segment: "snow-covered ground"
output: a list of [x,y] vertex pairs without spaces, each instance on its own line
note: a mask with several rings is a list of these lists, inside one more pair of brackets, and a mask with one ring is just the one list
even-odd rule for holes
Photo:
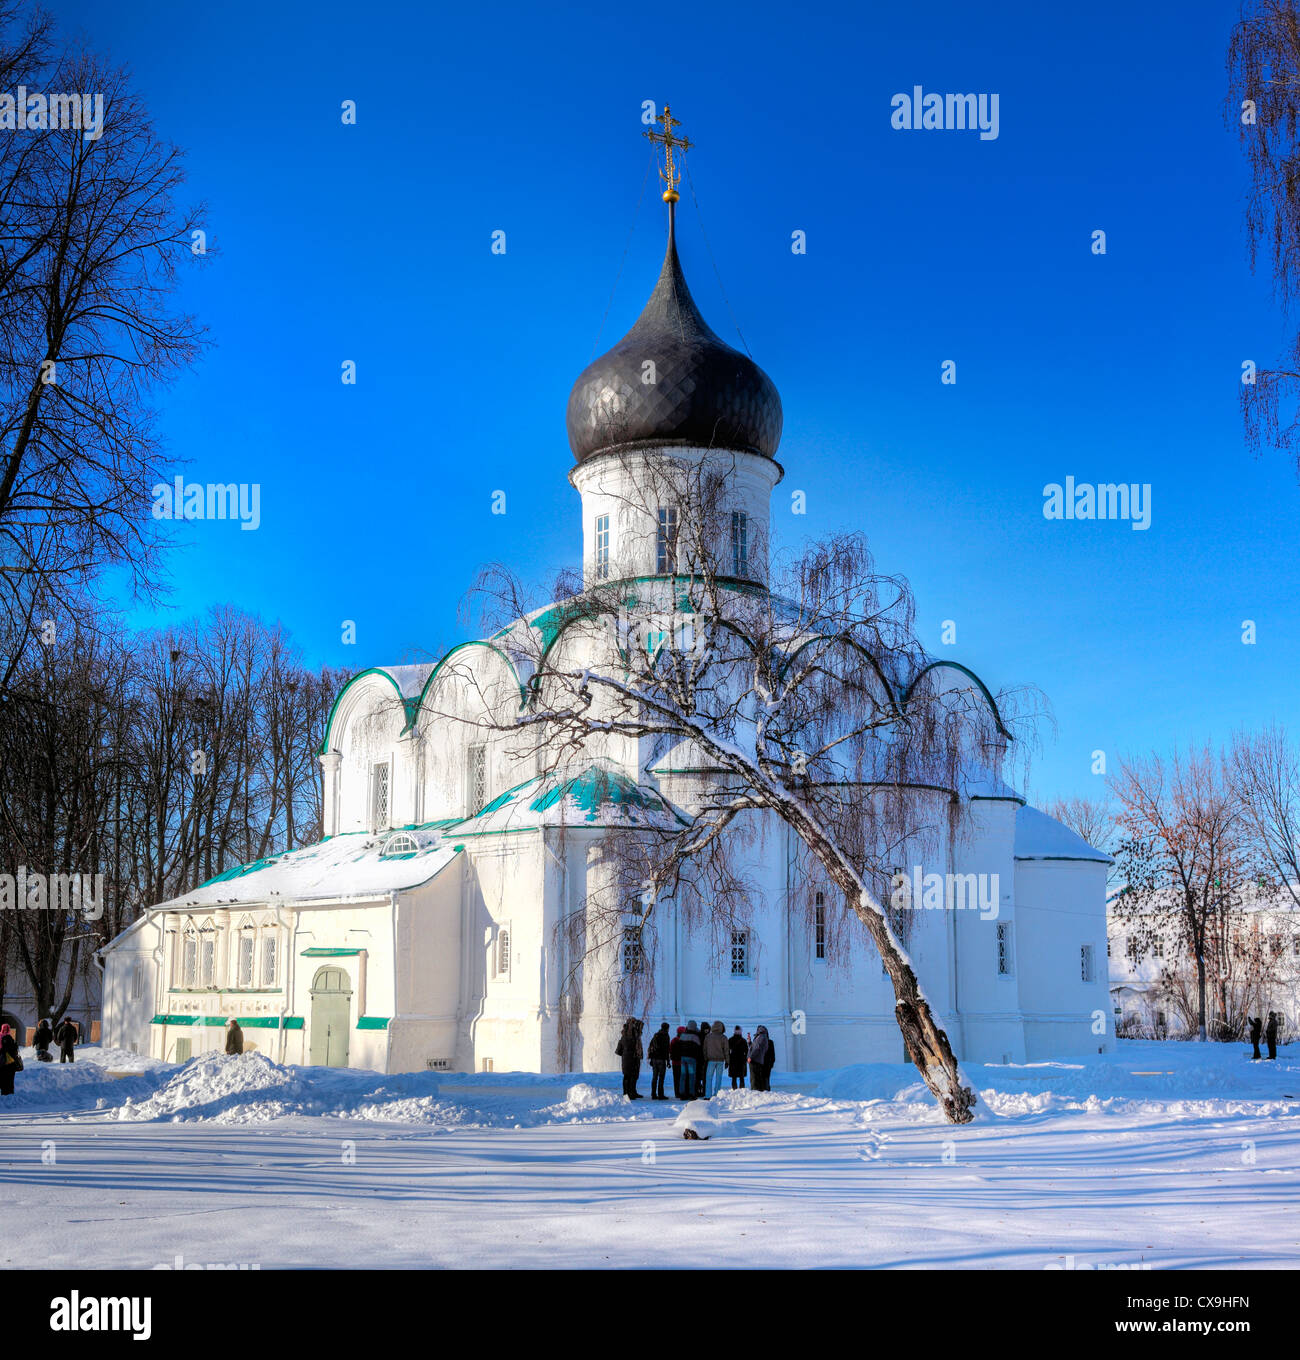
[[1300,1264],[1300,1051],[1282,1050],[1276,1063],[1250,1064],[1241,1045],[1122,1042],[1118,1054],[1066,1062],[963,1068],[981,1096],[975,1123],[959,1128],[944,1124],[914,1071],[897,1064],[775,1076],[771,1093],[727,1091],[704,1106],[625,1101],[617,1074],[547,1077],[525,1074],[383,1076],[368,1072],[278,1067],[259,1054],[202,1056],[180,1067],[105,1049],[82,1048],[73,1067],[27,1061],[13,1097],[0,1100],[0,1267],[204,1265],[285,1266],[673,1266],[685,1260],[723,1266],[1273,1267]]

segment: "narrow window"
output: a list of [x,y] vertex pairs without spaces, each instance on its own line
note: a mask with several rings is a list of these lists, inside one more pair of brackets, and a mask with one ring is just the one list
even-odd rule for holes
[[145,972],[143,962],[136,961],[133,967],[131,997],[135,1002],[144,998],[144,988]]
[[730,970],[732,976],[749,976],[749,952],[748,931],[733,931],[731,935]]
[[473,816],[487,803],[487,777],[486,744],[473,744],[467,748],[466,785],[466,816]]
[[389,766],[387,762],[379,762],[373,766],[372,789],[372,831],[379,831],[387,828],[389,824]]
[[182,984],[183,988],[195,988],[197,979],[197,940],[194,934],[187,932],[184,938],[183,951]]
[[1081,981],[1085,983],[1091,983],[1095,980],[1094,971],[1094,951],[1092,945],[1082,945],[1080,957],[1081,975]]
[[817,892],[815,900],[815,959],[824,961],[826,957],[826,912],[823,893]]
[[644,971],[644,951],[639,931],[633,928],[626,928],[623,933],[622,950],[622,970],[625,976],[639,974]]
[[747,515],[743,512],[733,510],[731,518],[731,539],[733,575],[740,577],[748,577],[749,573]]
[[246,929],[240,932],[238,948],[238,979],[237,986],[242,989],[251,989],[253,985],[254,957],[254,935],[251,929]]
[[1013,975],[1013,955],[1012,932],[1011,924],[1007,922],[998,922],[997,927],[997,967],[998,975],[1009,977]]
[[215,931],[204,931],[201,937],[200,954],[200,987],[211,988],[215,986],[215,966],[216,950]]
[[609,525],[609,514],[596,517],[595,524],[595,574],[598,579],[607,579],[609,570],[609,550],[610,546]]
[[511,933],[508,925],[504,925],[499,928],[496,945],[495,962],[495,971],[498,978],[508,980],[510,973],[510,957]]
[[267,988],[275,986],[277,977],[277,957],[276,940],[273,934],[267,933],[263,938],[261,986]]
[[676,507],[660,507],[658,511],[658,526],[656,570],[660,575],[676,572],[678,527],[678,512]]
[[1134,936],[1127,939],[1126,944],[1126,951],[1129,961],[1133,964],[1138,964],[1141,960],[1141,950],[1138,939]]

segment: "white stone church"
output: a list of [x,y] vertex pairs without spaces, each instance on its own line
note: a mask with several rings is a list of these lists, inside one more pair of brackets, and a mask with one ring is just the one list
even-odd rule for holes
[[[588,898],[603,837],[628,826],[688,824],[706,778],[689,754],[630,740],[554,770],[510,740],[454,718],[486,693],[517,710],[528,698],[530,639],[563,645],[559,606],[455,649],[436,665],[377,666],[357,674],[338,696],[323,736],[324,836],[318,844],[228,871],[179,898],[157,905],[104,949],[104,1041],[174,1061],[223,1046],[226,1018],[236,1016],[248,1042],[280,1062],[404,1071],[608,1071],[622,1014],[589,993],[576,1029],[559,1025],[566,963],[556,926]],[[1102,1051],[1113,1046],[1106,966],[1106,857],[994,778],[979,785],[914,793],[942,805],[959,798],[966,814],[937,850],[943,871],[997,884],[996,910],[918,910],[907,951],[960,1060],[1013,1062]],[[580,498],[585,579],[650,583],[668,576],[672,506],[629,514],[649,459],[726,458],[730,481],[731,566],[738,581],[762,583],[762,564],[750,546],[765,543],[782,426],[781,400],[766,373],[711,332],[691,297],[671,233],[660,279],[633,330],[578,378],[568,402],[568,434],[576,460],[569,477]],[[703,1021],[769,1027],[784,1071],[904,1059],[891,986],[859,922],[834,918],[830,887],[793,886],[796,845],[775,819],[747,850],[755,893],[743,928],[687,930],[670,901],[660,905],[646,1026]]]

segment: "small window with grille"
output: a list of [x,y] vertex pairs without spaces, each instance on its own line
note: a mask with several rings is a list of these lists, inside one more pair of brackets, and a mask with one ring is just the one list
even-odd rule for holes
[[372,771],[371,810],[371,831],[379,831],[387,828],[389,824],[389,809],[390,805],[389,792],[389,762],[379,762],[374,764]]
[[633,975],[643,973],[645,964],[644,949],[639,931],[634,928],[625,928],[622,943],[622,971],[624,975]]
[[658,511],[658,525],[656,567],[657,574],[665,574],[675,572],[677,568],[678,512],[676,507],[660,507]]
[[1009,977],[1013,975],[1014,965],[1012,931],[1012,925],[1007,922],[998,922],[997,927],[997,971],[999,976]]
[[750,976],[750,950],[749,931],[732,931],[731,936],[730,959],[730,972],[733,977],[739,977]]
[[485,744],[479,743],[470,745],[467,750],[466,781],[466,816],[472,816],[481,810],[487,802],[487,749]]
[[497,979],[508,981],[510,976],[511,958],[511,930],[509,924],[499,926],[494,954],[494,971]]
[[748,539],[748,530],[747,515],[743,512],[733,510],[731,518],[731,540],[733,575],[740,577],[749,577]]

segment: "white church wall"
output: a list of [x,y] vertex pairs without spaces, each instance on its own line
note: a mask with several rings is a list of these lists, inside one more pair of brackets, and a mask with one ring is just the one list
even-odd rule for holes
[[126,1049],[135,1053],[146,1054],[151,1051],[151,1024],[160,995],[161,974],[157,959],[161,946],[161,934],[156,921],[147,919],[104,956],[102,1038],[106,1046]]
[[469,839],[465,845],[469,863],[464,885],[464,977],[462,988],[465,1023],[459,1060],[462,1070],[483,1071],[489,1062],[493,1071],[547,1071],[538,1021],[543,995],[545,916],[540,898],[544,876],[541,834],[531,830]]
[[388,1071],[399,1072],[430,1070],[456,1070],[461,1024],[461,976],[464,953],[463,906],[469,861],[464,854],[427,883],[400,895],[398,904],[396,956],[394,962],[396,997],[389,1030]]
[[[1086,861],[1021,860],[1016,863],[1016,913],[1024,956],[1032,964],[1020,972],[1018,987],[1024,1019],[1027,1058],[1034,1059],[1112,1051],[1114,1044],[1112,1007],[1108,997],[1105,900],[1106,864]],[[1084,981],[1083,949],[1090,950],[1090,980]],[[1100,1035],[1094,1031],[1097,1022],[1104,1027]]]
[[1025,1042],[1017,982],[1022,969],[1034,969],[1038,962],[1021,942],[1015,900],[1014,833],[1017,802],[1007,799],[973,799],[952,854],[953,873],[985,875],[986,890],[991,893],[996,876],[998,907],[996,918],[970,908],[934,914],[950,918],[955,948],[954,1011],[960,1017],[953,1043],[960,1057],[977,1062],[1024,1062]]
[[761,555],[768,542],[770,494],[782,472],[774,460],[750,454],[719,450],[669,447],[645,451],[632,451],[588,459],[572,471],[569,478],[582,497],[584,580],[595,580],[597,518],[608,516],[610,534],[608,579],[616,579],[657,574],[658,503],[670,493],[655,488],[660,479],[653,470],[667,457],[689,464],[707,458],[730,478],[726,510],[741,510],[748,518],[751,576],[762,579]]

